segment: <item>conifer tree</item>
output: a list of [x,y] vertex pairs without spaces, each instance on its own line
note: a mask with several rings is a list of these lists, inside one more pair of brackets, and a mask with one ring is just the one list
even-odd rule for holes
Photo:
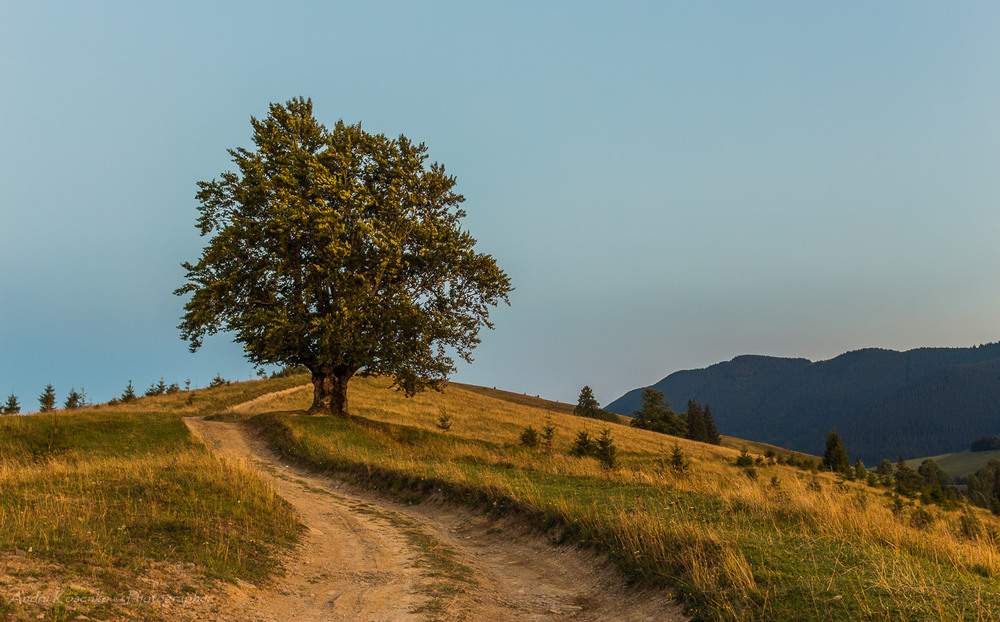
[[20,414],[20,406],[18,398],[16,396],[12,391],[8,397],[6,402],[0,410],[4,414]]
[[684,416],[684,420],[687,427],[686,438],[701,442],[708,442],[708,436],[703,413],[701,405],[696,401],[689,399],[687,405],[687,409]]
[[714,422],[710,407],[707,402],[704,406],[703,415],[706,432],[706,442],[717,445],[721,445],[722,440]]
[[573,414],[579,416],[601,420],[618,422],[618,418],[615,414],[601,408],[590,387],[586,385],[581,390],[578,399],[578,403],[574,408]]
[[826,449],[824,454],[823,465],[832,471],[840,473],[845,471],[850,465],[850,461],[845,448],[843,442],[835,430],[830,430],[826,444]]
[[135,393],[133,385],[131,379],[128,382],[127,386],[120,398],[122,403],[128,403],[136,401],[137,397]]
[[64,403],[64,407],[69,410],[78,408],[83,405],[82,402],[82,398],[81,394],[76,391],[75,387],[71,387],[71,389]]
[[617,448],[614,443],[610,428],[605,427],[596,442],[596,456],[604,467],[608,469],[614,469],[617,465]]
[[54,389],[50,382],[45,388],[40,396],[39,395],[40,412],[48,412],[54,410],[56,399],[56,397]]
[[663,393],[650,387],[642,391],[642,408],[633,412],[633,419],[630,424],[633,427],[650,430],[681,437],[685,436],[686,424],[669,408],[669,404],[665,402]]

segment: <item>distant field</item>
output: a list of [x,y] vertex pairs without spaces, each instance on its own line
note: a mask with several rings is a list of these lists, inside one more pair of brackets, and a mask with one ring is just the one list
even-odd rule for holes
[[[990,460],[1000,460],[1000,450],[977,452],[966,451],[929,457],[939,464],[942,469],[953,477],[965,477],[986,466]],[[906,461],[908,465],[914,468],[918,468],[922,461],[928,458],[921,458]]]

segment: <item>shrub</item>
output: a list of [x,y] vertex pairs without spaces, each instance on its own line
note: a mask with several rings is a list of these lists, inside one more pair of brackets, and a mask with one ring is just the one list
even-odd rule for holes
[[540,442],[540,436],[536,430],[530,425],[524,429],[520,436],[520,445],[527,447],[534,448],[538,446]]
[[679,446],[679,444],[675,442],[668,463],[670,469],[677,473],[682,473],[686,472],[690,464],[686,456]]
[[754,466],[755,462],[754,458],[750,455],[746,448],[744,448],[739,456],[736,460],[736,466],[741,467],[749,467]]
[[597,449],[597,444],[593,438],[592,439],[586,430],[579,432],[570,450],[569,454],[578,457],[592,456],[596,455]]
[[596,455],[602,466],[608,469],[614,469],[617,465],[617,448],[614,443],[610,428],[605,427],[601,435],[597,440]]
[[441,408],[439,416],[436,423],[436,427],[442,431],[446,432],[451,429],[452,423],[450,416],[444,408]]
[[544,427],[541,435],[546,452],[551,454],[555,430],[555,427],[552,423],[551,416],[546,416],[546,424]]

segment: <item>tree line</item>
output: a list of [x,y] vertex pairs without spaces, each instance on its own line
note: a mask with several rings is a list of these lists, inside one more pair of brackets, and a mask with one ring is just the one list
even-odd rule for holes
[[702,405],[693,399],[688,400],[686,411],[678,416],[666,401],[663,392],[648,387],[642,393],[642,406],[634,412],[630,426],[711,444],[721,445],[721,437],[716,427],[709,404]]

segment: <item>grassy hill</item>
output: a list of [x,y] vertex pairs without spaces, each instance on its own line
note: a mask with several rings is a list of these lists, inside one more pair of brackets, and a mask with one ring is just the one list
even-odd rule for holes
[[[128,587],[134,573],[178,563],[194,564],[203,580],[258,577],[274,571],[275,551],[295,535],[295,519],[250,473],[212,459],[187,436],[181,416],[218,412],[248,420],[285,456],[404,500],[467,503],[490,513],[514,514],[553,540],[593,547],[638,584],[675,587],[697,620],[989,620],[1000,618],[1000,520],[976,508],[946,510],[895,497],[887,491],[776,463],[759,455],[772,448],[728,438],[723,448],[574,416],[569,406],[507,392],[455,384],[407,400],[378,377],[351,381],[349,420],[304,415],[311,393],[304,376],[200,390],[190,402],[186,393],[145,399],[131,405],[41,416],[0,418],[0,519],[15,528],[0,534],[0,554],[21,573],[51,573],[92,590]],[[569,450],[581,431],[596,436],[607,426],[617,448],[617,466],[608,470],[594,458],[571,456]],[[522,446],[518,440],[526,425],[540,430],[549,421],[556,428],[552,448]],[[669,458],[675,447],[684,454],[686,468],[675,470]],[[751,452],[752,467],[736,466],[743,448]],[[228,543],[202,550],[189,544],[200,540]],[[86,610],[90,617],[116,618],[115,612]],[[446,432],[436,425],[445,413],[453,424]],[[7,588],[22,579],[7,572]]]
[[990,460],[1000,460],[1000,450],[975,452],[966,451],[908,460],[907,464],[913,468],[917,468],[927,458],[933,459],[946,472],[954,478],[964,478],[986,466]]
[[[257,405],[261,413],[250,420],[288,457],[411,501],[429,498],[476,505],[487,511],[519,514],[555,539],[596,547],[636,583],[675,586],[699,620],[885,620],[996,619],[1000,614],[1000,557],[995,554],[1000,522],[975,507],[952,512],[896,498],[886,491],[762,460],[749,469],[736,467],[737,448],[710,446],[615,424],[607,425],[618,447],[618,466],[605,470],[595,459],[569,456],[570,447],[581,430],[596,435],[606,424],[573,416],[522,396],[452,385],[440,393],[425,393],[407,401],[378,379],[353,380],[349,397],[354,420],[304,416],[300,410],[309,404],[308,387]],[[557,429],[552,452],[521,446],[517,440],[526,425],[541,429],[548,417]],[[676,442],[689,464],[684,472],[673,471],[668,458]],[[453,420],[451,430],[441,431],[435,424],[444,412]]]

